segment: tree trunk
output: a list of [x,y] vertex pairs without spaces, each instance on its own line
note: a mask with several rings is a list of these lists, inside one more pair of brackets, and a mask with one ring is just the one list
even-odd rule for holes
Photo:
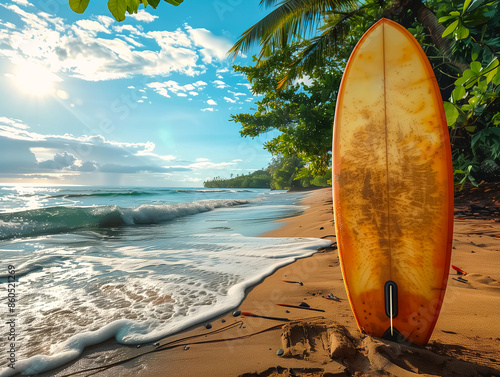
[[421,0],[399,0],[389,9],[384,13],[385,15],[398,16],[405,13],[408,9],[420,23],[426,28],[427,28],[434,43],[448,61],[462,72],[466,69],[469,68],[467,64],[456,61],[453,56],[451,51],[452,45],[452,40],[447,38],[443,38],[442,35],[445,30],[445,28],[438,20],[436,16],[427,6],[423,4]]
[[435,14],[426,6],[418,0],[413,0],[410,4],[410,10],[414,13],[417,20],[425,27],[429,30],[432,39],[438,49],[442,52],[445,57],[449,59],[451,64],[460,69],[461,72],[465,71],[468,67],[468,65],[464,63],[458,62],[453,58],[451,50],[452,44],[450,39],[441,37],[446,28],[438,20]]

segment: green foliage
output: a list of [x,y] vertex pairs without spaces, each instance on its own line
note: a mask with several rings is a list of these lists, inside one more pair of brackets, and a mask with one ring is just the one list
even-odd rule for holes
[[340,64],[336,60],[326,61],[307,77],[307,82],[299,82],[277,91],[276,87],[285,76],[296,53],[302,46],[298,45],[293,45],[272,55],[265,64],[252,66],[234,66],[236,71],[244,73],[251,84],[254,94],[262,95],[261,99],[256,102],[257,108],[253,113],[247,113],[232,115],[230,119],[241,124],[240,136],[254,138],[272,131],[279,131],[278,135],[265,144],[264,148],[276,156],[282,156],[286,159],[296,156],[304,163],[313,175],[324,175],[329,167],[331,156],[332,127],[334,118],[335,100],[342,75]]
[[272,189],[289,189],[295,186],[298,186],[298,182],[294,182],[300,171],[304,166],[304,164],[301,158],[297,156],[290,156],[289,158],[285,158],[282,156],[276,156],[273,160],[268,169],[272,177],[271,186]]
[[478,169],[477,161],[475,158],[471,159],[467,159],[463,154],[461,154],[453,160],[454,170],[455,184],[459,187],[460,191],[468,180],[475,186],[479,186],[474,176]]
[[69,0],[69,3],[70,7],[74,12],[79,13],[83,13],[87,7],[89,3],[90,0]]
[[259,170],[252,173],[245,175],[240,175],[236,177],[232,178],[226,179],[219,177],[204,182],[204,187],[211,188],[271,188],[271,177],[270,173],[266,170]]
[[450,1],[440,3],[439,12],[448,14],[439,18],[439,22],[446,23],[451,21],[442,36],[454,40],[453,53],[467,63],[466,69],[452,76],[454,80],[451,85],[451,93],[444,105],[451,138],[454,158],[454,170],[456,183],[461,186],[468,180],[477,185],[483,180],[500,180],[499,168],[500,160],[500,66],[499,62],[500,54],[500,7],[499,2],[482,0],[466,0],[463,4]]
[[[156,9],[161,0],[108,0],[108,9],[115,19],[120,22],[126,19],[126,13],[131,14],[137,13],[141,4],[146,8],[149,4],[152,8]],[[90,0],[69,0],[69,5],[72,10],[77,13],[83,13],[88,6]],[[163,0],[166,2],[176,6],[180,5],[184,0]]]
[[284,189],[298,189],[312,186],[325,187],[331,185],[331,169],[329,169],[322,175],[318,176],[312,174],[310,169],[308,168],[300,157],[296,156],[283,157],[282,155],[275,156],[266,170],[259,170],[246,175],[240,175],[226,179],[219,177],[204,182],[204,187],[211,188],[267,188],[283,190]]

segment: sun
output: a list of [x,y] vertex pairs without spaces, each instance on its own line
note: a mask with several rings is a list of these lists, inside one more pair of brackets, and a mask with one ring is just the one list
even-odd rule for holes
[[54,89],[54,85],[55,81],[58,81],[57,77],[45,67],[40,64],[29,62],[18,65],[14,79],[17,86],[26,93],[36,96],[43,96],[51,93]]

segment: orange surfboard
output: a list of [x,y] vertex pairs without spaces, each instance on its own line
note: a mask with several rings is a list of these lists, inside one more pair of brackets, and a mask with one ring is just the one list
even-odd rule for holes
[[343,276],[350,303],[360,330],[371,335],[401,342],[408,341],[420,345],[426,344],[436,323],[443,300],[449,272],[453,226],[453,184],[451,152],[447,125],[439,89],[431,67],[419,44],[405,28],[387,19],[382,19],[368,30],[354,49],[345,70],[338,96],[333,141],[333,193],[336,230]]

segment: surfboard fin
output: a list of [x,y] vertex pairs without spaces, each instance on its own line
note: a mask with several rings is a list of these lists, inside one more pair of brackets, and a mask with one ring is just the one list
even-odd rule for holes
[[407,342],[407,339],[395,328],[388,328],[384,334],[383,333],[382,339],[383,339],[399,343],[403,343]]

